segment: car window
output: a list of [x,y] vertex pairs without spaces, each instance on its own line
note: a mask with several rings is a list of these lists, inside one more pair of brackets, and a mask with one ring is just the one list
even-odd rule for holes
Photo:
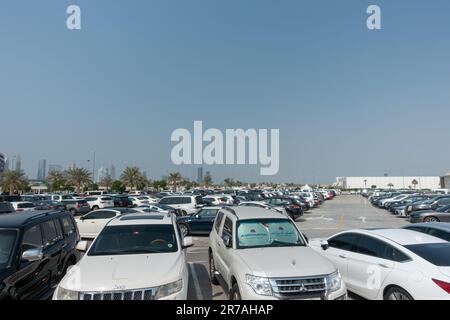
[[41,224],[44,247],[51,244],[57,240],[58,240],[58,232],[55,225],[54,220],[49,220]]
[[0,203],[0,213],[7,213],[14,212],[14,209],[11,204],[7,203]]
[[33,203],[20,203],[22,204],[18,204],[18,208],[31,208],[35,207]]
[[447,243],[436,243],[426,244],[408,245],[404,247],[411,251],[425,260],[437,266],[446,267],[450,267],[450,243],[446,242]]
[[222,236],[227,235],[229,235],[231,238],[233,234],[233,224],[231,219],[227,217],[226,216],[222,232]]
[[330,238],[328,241],[329,246],[337,249],[349,251],[353,251],[353,250],[357,243],[359,236],[358,234],[352,233],[346,233]]
[[116,216],[116,214],[114,211],[104,210],[100,210],[91,213],[87,215],[85,219],[108,219],[112,218]]
[[215,225],[215,229],[218,234],[219,234],[219,231],[221,223],[223,219],[224,214],[223,212],[219,212],[217,216],[216,215]]
[[34,249],[41,248],[43,245],[43,240],[40,226],[39,225],[35,225],[35,226],[29,228],[25,230],[24,235],[22,241],[22,252],[23,252],[30,249]]
[[63,238],[63,230],[60,222],[59,219],[54,219],[53,221],[55,225],[57,233],[58,238]]
[[204,209],[199,212],[199,213],[201,217],[209,218],[213,218],[215,217],[217,213],[217,209]]
[[[365,255],[386,259],[389,255],[389,248],[390,246],[386,243],[382,241],[366,235],[361,235],[357,244],[355,252]],[[390,256],[391,260],[394,257]]]
[[427,228],[426,233],[428,234],[436,237],[450,242],[450,232],[448,232],[441,230],[433,228]]
[[63,216],[61,219],[61,221],[64,233],[66,235],[72,234],[75,230],[75,227],[71,218],[67,216]]

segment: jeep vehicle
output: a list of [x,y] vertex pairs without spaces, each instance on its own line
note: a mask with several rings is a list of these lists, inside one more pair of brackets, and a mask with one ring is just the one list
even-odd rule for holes
[[345,285],[337,268],[328,260],[317,253],[309,246],[307,238],[298,230],[294,222],[284,215],[273,210],[254,207],[230,207],[219,210],[209,240],[209,269],[211,281],[215,285],[220,284],[230,300],[297,299],[346,299],[347,293]]
[[69,212],[53,211],[29,211],[18,214],[0,214],[0,299],[24,300],[33,299],[46,299],[50,297],[53,289],[64,275],[69,267],[77,263],[79,256],[76,245],[79,240],[78,232],[73,217]]
[[76,266],[70,269],[56,289],[53,296],[53,300],[186,300],[188,288],[188,267],[186,261],[186,248],[192,245],[192,238],[188,237],[183,238],[177,226],[175,215],[171,214],[139,213],[119,216],[109,221],[89,248],[87,241],[81,241],[76,248],[83,252],[87,252]]

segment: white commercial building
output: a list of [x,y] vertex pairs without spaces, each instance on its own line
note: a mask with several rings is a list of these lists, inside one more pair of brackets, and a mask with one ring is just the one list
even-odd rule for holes
[[377,177],[336,177],[337,182],[335,186],[347,189],[364,189],[368,188],[387,189],[428,189],[432,190],[441,188],[441,180],[439,176],[406,176],[402,177],[386,176],[381,176]]

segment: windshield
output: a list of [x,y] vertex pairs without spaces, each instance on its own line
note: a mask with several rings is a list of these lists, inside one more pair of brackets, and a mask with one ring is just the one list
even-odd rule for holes
[[6,268],[9,264],[12,253],[13,246],[16,238],[16,231],[14,230],[0,230],[0,269]]
[[170,224],[165,225],[138,225],[110,226],[105,228],[100,234],[93,244],[87,256],[108,255],[119,255],[140,254],[163,253],[175,252],[178,250],[176,237],[173,226]]
[[292,222],[287,219],[253,219],[251,220],[243,220],[239,222],[237,229],[237,247],[241,249],[246,248],[269,247],[292,246],[305,246],[305,242]]
[[448,267],[450,266],[450,243],[433,243],[431,244],[408,245],[404,247],[406,248],[422,258],[433,264],[437,266]]

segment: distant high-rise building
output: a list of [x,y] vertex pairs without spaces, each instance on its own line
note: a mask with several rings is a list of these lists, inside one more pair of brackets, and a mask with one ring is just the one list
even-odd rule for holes
[[6,166],[7,160],[6,156],[3,155],[5,154],[0,153],[0,175],[7,170],[7,164]]
[[97,176],[97,182],[101,182],[102,180],[108,176],[107,170],[102,166],[98,171]]
[[4,171],[6,171],[10,170],[10,162],[8,157],[5,157],[4,160],[5,162],[4,167]]
[[110,174],[111,179],[115,180],[116,178],[116,169],[114,165],[111,165],[109,174]]
[[201,167],[200,166],[197,170],[197,181],[198,183],[202,183],[203,181],[203,168]]
[[63,171],[63,167],[61,165],[53,164],[49,164],[48,167],[48,172],[56,171],[61,172]]
[[21,171],[22,170],[21,165],[21,156],[19,155],[17,155],[15,163],[15,166],[14,170],[19,171]]
[[44,181],[46,178],[46,160],[44,159],[40,160],[39,159],[38,165],[37,180],[42,181]]

